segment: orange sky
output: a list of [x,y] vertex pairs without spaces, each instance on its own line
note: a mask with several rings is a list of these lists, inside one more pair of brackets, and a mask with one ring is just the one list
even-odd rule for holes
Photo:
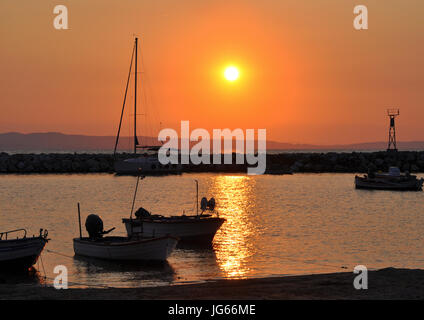
[[[424,3],[420,0],[351,1],[325,0],[238,0],[167,0],[155,1],[65,0],[61,1],[1,0],[0,5],[0,111],[0,131],[37,132],[53,131],[95,135],[114,135],[117,128],[134,33],[140,35],[144,71],[142,79],[148,102],[140,112],[147,113],[148,121],[140,120],[140,134],[151,134],[146,123],[153,127],[178,127],[180,120],[190,120],[191,128],[266,128],[268,139],[286,142],[328,144],[387,140],[386,106],[400,106],[401,115],[398,121],[398,140],[424,140],[422,125],[424,113]],[[353,7],[358,4],[368,5],[369,14],[369,31],[356,31],[353,27]],[[58,3],[68,6],[70,30],[54,30],[53,25],[53,9]],[[241,73],[240,79],[232,84],[222,77],[223,68],[230,64],[238,65]],[[128,134],[128,128],[123,128],[123,135]]]

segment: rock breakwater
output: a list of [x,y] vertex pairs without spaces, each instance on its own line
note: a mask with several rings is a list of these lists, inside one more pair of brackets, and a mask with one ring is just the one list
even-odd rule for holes
[[[326,172],[366,173],[369,169],[387,171],[390,166],[398,166],[402,171],[417,172],[424,172],[424,151],[412,151],[390,152],[380,151],[382,152],[362,152],[338,153],[334,152],[324,153],[284,153],[267,155],[267,173],[274,174],[305,172],[321,173]],[[0,156],[0,173],[98,173],[103,172],[114,173],[114,158],[112,154],[84,154],[72,153],[28,154],[10,154],[2,152]],[[248,165],[226,164],[217,165],[209,164],[191,165],[183,165],[182,172],[246,172]],[[133,154],[118,154],[118,159],[132,158]],[[235,154],[233,154],[233,163],[235,163]]]

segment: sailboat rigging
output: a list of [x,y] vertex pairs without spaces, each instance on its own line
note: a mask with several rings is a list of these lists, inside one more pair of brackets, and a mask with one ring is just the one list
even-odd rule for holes
[[122,121],[124,113],[127,97],[129,85],[130,84],[133,62],[134,62],[134,104],[134,128],[133,151],[135,155],[137,152],[137,148],[143,148],[146,146],[140,146],[137,136],[137,92],[138,70],[138,39],[136,36],[135,40],[134,45],[132,52],[130,66],[126,84],[125,91],[121,113],[115,144],[114,149],[114,158],[116,154],[119,141],[120,132],[122,125]]
[[[137,135],[137,115],[138,69],[138,38],[135,37],[134,45],[132,51],[129,71],[126,84],[118,129],[113,154],[115,161],[115,172],[118,174],[139,174],[140,170],[145,174],[181,173],[181,165],[162,165],[158,159],[158,151],[161,146],[156,146],[140,145]],[[131,75],[134,68],[134,120],[133,124],[134,128],[133,145],[133,150],[134,158],[119,160],[117,152],[125,107],[129,88],[131,81]],[[137,152],[138,149],[144,149],[146,153],[138,155]]]
[[[134,58],[134,54],[138,41],[136,37],[135,42],[134,47],[133,47],[130,65],[128,76],[126,84],[124,97],[123,102],[118,129],[114,149],[114,157],[115,159],[118,143],[119,143],[120,129],[121,131],[123,117],[126,101],[129,86],[131,75],[132,66]],[[136,100],[135,103],[136,105]]]

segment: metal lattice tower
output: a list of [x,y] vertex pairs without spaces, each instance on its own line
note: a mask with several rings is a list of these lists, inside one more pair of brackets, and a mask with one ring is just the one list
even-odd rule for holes
[[394,108],[392,109],[387,109],[387,114],[390,120],[389,132],[388,141],[388,146],[387,151],[397,151],[396,140],[395,120],[395,119],[400,113],[399,114],[399,109]]

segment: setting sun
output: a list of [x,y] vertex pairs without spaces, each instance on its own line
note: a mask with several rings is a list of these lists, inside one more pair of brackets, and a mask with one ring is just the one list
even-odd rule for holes
[[229,81],[233,81],[237,80],[239,76],[239,72],[237,68],[233,66],[230,66],[226,68],[224,72],[224,77]]

